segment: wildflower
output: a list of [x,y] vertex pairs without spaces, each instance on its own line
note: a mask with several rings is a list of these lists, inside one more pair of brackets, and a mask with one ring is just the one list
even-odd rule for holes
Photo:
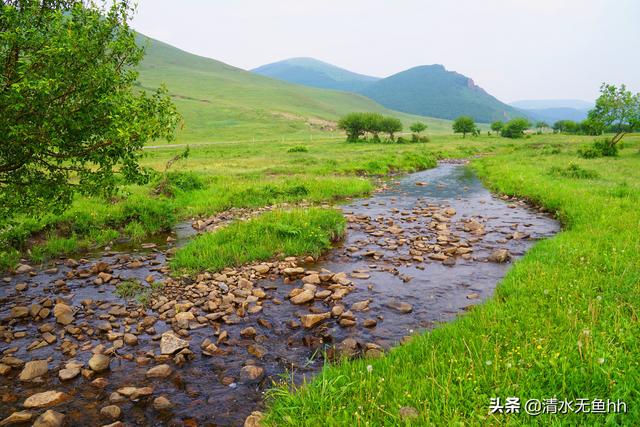
[[605,359],[603,358],[599,358],[598,361],[599,364],[603,364],[605,361]]
[[370,373],[374,370],[373,369],[372,365],[367,365],[366,369],[368,373]]
[[490,360],[488,360],[485,362],[487,366],[491,366],[492,365],[492,361]]

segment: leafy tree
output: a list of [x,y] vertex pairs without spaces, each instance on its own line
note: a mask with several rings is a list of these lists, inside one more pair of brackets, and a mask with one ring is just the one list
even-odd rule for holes
[[452,126],[454,133],[463,133],[463,138],[466,138],[466,133],[470,133],[474,131],[476,127],[474,120],[470,117],[466,116],[459,116],[454,122]]
[[620,87],[603,83],[600,89],[600,96],[596,101],[596,105],[589,113],[588,119],[590,120],[593,126],[611,128],[615,133],[614,137],[609,141],[612,146],[616,145],[623,137],[627,133],[635,129],[640,128],[640,93],[633,95],[623,83]]
[[494,132],[499,133],[502,129],[504,125],[505,124],[501,121],[496,121],[491,124],[491,130],[496,131]]
[[345,130],[347,134],[347,141],[352,142],[357,142],[360,137],[364,135],[367,129],[367,124],[366,113],[353,112],[355,113],[350,113],[343,117],[338,121],[338,128]]
[[415,122],[410,126],[410,130],[415,133],[419,135],[419,134],[427,129],[427,125],[422,122]]
[[527,119],[523,118],[514,118],[505,124],[501,131],[501,136],[509,138],[519,138],[524,135],[524,131],[530,128],[531,124]]
[[0,4],[0,218],[6,218],[19,212],[61,211],[71,203],[75,193],[109,195],[116,190],[119,182],[146,182],[148,176],[138,163],[144,142],[173,136],[179,117],[165,89],[149,92],[135,88],[138,75],[135,68],[143,57],[143,49],[136,45],[134,32],[128,25],[133,9],[128,0],[116,0],[109,6],[98,6],[92,2],[76,0],[4,0]]
[[378,133],[383,131],[383,126],[384,116],[378,113],[362,113],[365,127],[365,131],[371,133],[376,141],[378,139]]
[[562,133],[576,133],[579,129],[579,124],[571,120],[561,120],[556,122],[555,122],[553,127],[554,131]]
[[538,121],[537,123],[536,121],[536,128],[540,131],[538,132],[542,132],[543,129],[549,128],[549,126],[546,122],[542,121]]
[[402,123],[399,119],[392,117],[387,116],[383,118],[381,125],[381,131],[388,133],[391,140],[394,141],[394,134],[397,132],[401,132],[403,128]]
[[599,122],[587,118],[579,124],[580,132],[586,135],[591,135],[595,136],[600,135],[604,132],[605,128],[603,124]]

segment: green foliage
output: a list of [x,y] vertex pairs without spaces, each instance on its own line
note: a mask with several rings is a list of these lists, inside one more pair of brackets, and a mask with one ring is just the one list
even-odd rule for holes
[[141,294],[144,288],[141,283],[137,280],[126,280],[117,284],[115,290],[115,294],[121,298],[128,299],[132,299],[136,297]]
[[455,133],[462,133],[464,139],[467,133],[472,133],[476,128],[475,122],[472,117],[465,116],[461,116],[456,118],[452,125],[453,131]]
[[413,132],[419,135],[419,134],[427,129],[427,125],[425,123],[421,122],[416,122],[412,124],[411,124],[410,128],[411,132]]
[[74,193],[112,195],[117,187],[116,169],[126,182],[144,182],[148,177],[139,166],[140,150],[147,141],[163,138],[172,139],[178,116],[166,90],[160,89],[151,93],[134,89],[138,77],[135,68],[143,57],[143,50],[136,46],[134,32],[127,26],[133,8],[128,0],[114,1],[110,7],[100,7],[91,2],[76,0],[45,2],[38,0],[26,0],[18,2],[3,2],[0,7],[0,183],[0,218],[7,218],[21,212],[39,213],[52,210],[60,212],[71,204]]
[[115,294],[121,298],[129,300],[135,299],[136,301],[144,306],[148,306],[151,300],[151,296],[162,288],[163,283],[159,282],[155,282],[147,286],[143,284],[139,281],[134,279],[126,280],[121,282],[116,285]]
[[380,125],[380,130],[383,132],[388,133],[391,141],[395,140],[394,139],[394,134],[402,131],[403,127],[402,123],[399,119],[392,117],[384,117]]
[[499,133],[502,129],[504,125],[505,124],[501,121],[496,121],[492,123],[491,124],[491,130],[492,130],[497,133]]
[[589,120],[596,126],[603,128],[612,128],[616,134],[610,141],[610,145],[616,145],[622,138],[627,133],[640,128],[640,93],[633,95],[623,83],[620,87],[603,83],[600,89],[601,94],[597,100],[594,108],[589,113]]
[[198,190],[205,188],[205,184],[201,176],[196,173],[187,171],[172,171],[164,174],[154,185],[154,193],[158,194],[162,194],[169,197],[175,197],[178,192],[188,192]]
[[308,148],[305,146],[301,145],[297,145],[292,147],[287,150],[288,153],[300,153],[304,152],[304,153],[308,152]]
[[216,271],[229,266],[238,266],[249,262],[269,259],[275,256],[319,255],[323,251],[329,248],[334,241],[343,235],[346,221],[339,211],[313,208],[287,211],[280,210],[269,212],[251,220],[237,222],[215,232],[200,235],[178,250],[170,266],[176,271],[185,271],[192,272],[204,270]]
[[583,158],[588,159],[603,157],[614,157],[618,156],[620,144],[613,144],[611,139],[607,138],[603,138],[595,141],[590,147],[582,148],[578,149],[578,155]]
[[347,135],[347,141],[352,142],[356,142],[366,135],[366,133],[371,133],[375,141],[379,140],[378,135],[379,131],[388,133],[391,140],[393,141],[395,133],[400,132],[403,127],[402,123],[399,119],[392,117],[386,117],[377,113],[363,112],[353,112],[341,118],[338,123],[338,127],[346,131]]
[[558,176],[567,178],[580,179],[595,179],[601,177],[596,171],[585,169],[574,163],[570,163],[568,167],[554,166],[550,169],[550,174],[554,176]]
[[577,133],[580,127],[579,124],[574,121],[570,120],[559,120],[554,123],[553,127],[554,131],[562,133]]
[[527,119],[523,118],[516,118],[507,122],[504,126],[501,131],[501,136],[514,139],[515,138],[520,138],[524,135],[524,131],[530,128],[531,124]]

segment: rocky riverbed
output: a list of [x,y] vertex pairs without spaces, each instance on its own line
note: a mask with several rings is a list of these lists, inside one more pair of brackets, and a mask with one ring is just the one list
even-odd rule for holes
[[[342,206],[349,227],[345,241],[320,259],[289,258],[187,277],[172,278],[165,262],[183,236],[194,232],[183,226],[166,244],[150,243],[125,251],[110,251],[85,259],[61,259],[41,268],[21,264],[13,274],[7,274],[0,292],[0,400],[0,426],[33,423],[40,426],[73,425],[177,425],[198,426],[257,424],[265,390],[283,373],[293,374],[296,380],[315,374],[322,365],[323,350],[330,357],[380,357],[386,349],[439,322],[447,321],[490,296],[512,261],[523,255],[535,240],[553,235],[560,228],[555,221],[521,201],[493,197],[463,165],[443,164],[436,168],[389,182],[371,198]],[[194,222],[192,228],[209,231],[235,218],[247,218],[256,213],[237,210]]]

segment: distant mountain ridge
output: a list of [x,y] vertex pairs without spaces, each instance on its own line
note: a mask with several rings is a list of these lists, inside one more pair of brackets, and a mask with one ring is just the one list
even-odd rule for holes
[[250,71],[268,77],[313,87],[354,92],[358,92],[371,83],[380,79],[377,77],[369,76],[356,73],[313,58],[300,57],[302,58],[293,58],[261,66]]
[[594,107],[594,102],[574,99],[542,99],[538,100],[523,100],[510,103],[510,105],[524,111],[530,116],[536,120],[546,121],[550,124],[560,120],[570,120],[578,122],[585,120],[588,115],[588,111]]
[[500,101],[475,84],[472,79],[458,73],[446,70],[442,65],[425,65],[412,68],[385,78],[379,78],[355,73],[312,58],[293,58],[255,68],[252,72],[277,79],[309,86],[341,90],[359,93],[389,108],[407,113],[446,119],[454,119],[459,116],[466,115],[473,117],[476,121],[486,123],[496,120],[506,120],[527,114]]

